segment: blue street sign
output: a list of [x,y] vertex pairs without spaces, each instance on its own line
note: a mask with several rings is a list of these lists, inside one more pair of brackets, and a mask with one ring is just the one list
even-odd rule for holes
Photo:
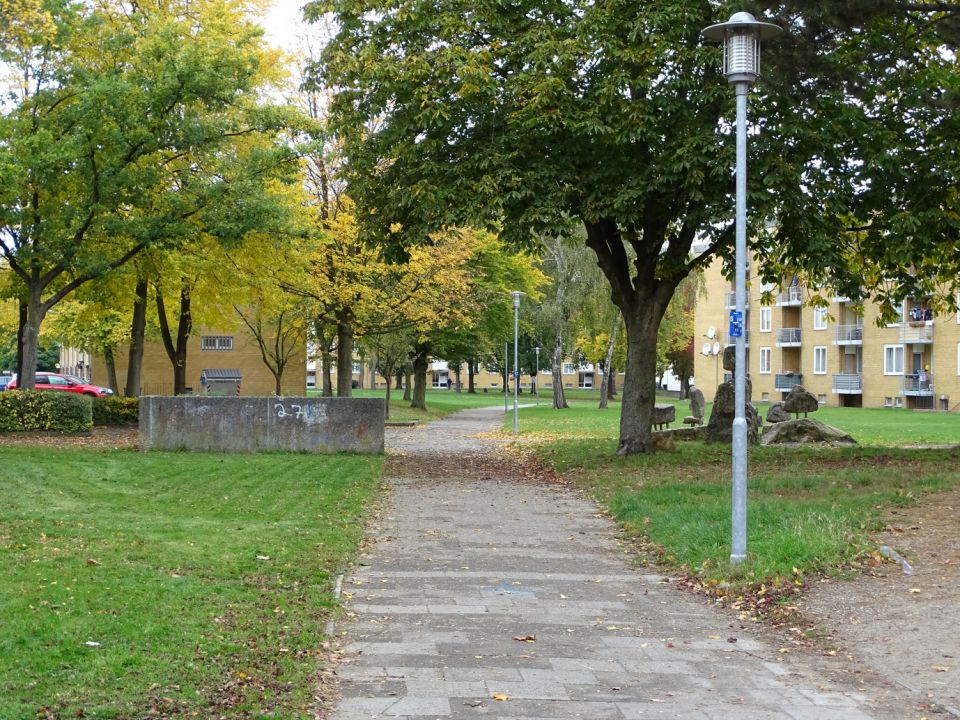
[[518,370],[514,370],[512,374],[514,378],[515,379],[519,379],[520,375],[520,371]]
[[743,321],[742,312],[734,310],[731,310],[730,314],[729,329],[729,336],[734,338],[743,336]]

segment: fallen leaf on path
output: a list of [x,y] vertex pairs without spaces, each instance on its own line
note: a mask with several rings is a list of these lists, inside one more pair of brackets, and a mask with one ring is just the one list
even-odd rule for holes
[[949,672],[950,668],[949,666],[937,665],[935,665],[931,667],[934,671],[941,672]]
[[512,640],[523,642],[531,643],[536,641],[536,635],[524,635],[522,636],[514,636]]
[[497,693],[492,696],[493,699],[497,701],[505,701],[509,700],[509,696],[505,694],[501,693]]

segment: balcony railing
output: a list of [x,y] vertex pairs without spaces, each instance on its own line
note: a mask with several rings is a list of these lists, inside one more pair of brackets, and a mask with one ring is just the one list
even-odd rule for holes
[[835,325],[835,332],[834,343],[838,345],[862,345],[863,325]]
[[783,373],[775,375],[775,390],[788,391],[794,387],[801,384],[802,380],[802,373]]
[[803,288],[800,286],[790,286],[778,296],[777,303],[780,306],[791,305],[801,305],[803,298]]
[[781,328],[777,330],[776,345],[780,347],[789,346],[799,346],[802,341],[802,328]]
[[839,394],[862,394],[863,389],[862,374],[834,374],[832,377],[832,392]]
[[905,375],[903,378],[903,394],[914,396],[927,396],[933,394],[933,377],[928,373],[920,373],[918,374]]
[[910,344],[929,343],[933,343],[933,333],[934,327],[931,321],[908,321],[901,324],[901,342]]

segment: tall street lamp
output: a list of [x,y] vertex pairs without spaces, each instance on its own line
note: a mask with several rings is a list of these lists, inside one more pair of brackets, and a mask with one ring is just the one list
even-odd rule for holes
[[514,400],[513,407],[514,411],[513,430],[514,435],[518,433],[518,391],[520,374],[518,360],[518,338],[519,316],[520,298],[527,293],[519,291],[512,291],[511,295],[513,303],[514,313],[514,369],[513,373],[514,383]]
[[729,83],[734,84],[736,93],[736,234],[735,261],[735,307],[730,316],[730,336],[735,338],[735,416],[732,429],[732,549],[730,560],[734,565],[746,559],[747,463],[747,424],[745,414],[746,355],[743,322],[745,307],[746,219],[746,187],[747,141],[746,136],[747,98],[749,86],[758,79],[760,67],[760,41],[774,37],[783,31],[778,26],[758,21],[749,12],[737,12],[727,22],[713,25],[703,30],[702,34],[706,39],[722,43],[723,51],[723,72]]

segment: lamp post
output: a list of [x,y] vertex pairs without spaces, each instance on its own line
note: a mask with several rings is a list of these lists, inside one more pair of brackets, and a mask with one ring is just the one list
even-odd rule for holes
[[539,345],[535,347],[536,358],[534,387],[535,391],[536,401],[536,405],[539,406],[539,357],[540,347]]
[[748,12],[739,12],[732,15],[728,22],[712,25],[701,32],[706,39],[722,43],[723,51],[723,72],[729,83],[734,84],[736,93],[736,235],[735,258],[735,308],[730,317],[730,336],[735,338],[735,370],[734,374],[735,414],[732,430],[732,547],[730,562],[736,564],[746,559],[747,463],[747,425],[745,416],[746,358],[743,324],[745,304],[746,220],[746,183],[747,143],[746,132],[747,98],[749,87],[759,77],[760,41],[776,36],[783,31],[778,26],[758,21]]
[[514,398],[513,407],[514,411],[513,430],[514,435],[518,433],[518,391],[520,374],[518,360],[518,339],[519,317],[520,297],[526,294],[520,291],[512,291],[511,295],[513,303],[514,313],[514,368],[513,372],[514,384]]

